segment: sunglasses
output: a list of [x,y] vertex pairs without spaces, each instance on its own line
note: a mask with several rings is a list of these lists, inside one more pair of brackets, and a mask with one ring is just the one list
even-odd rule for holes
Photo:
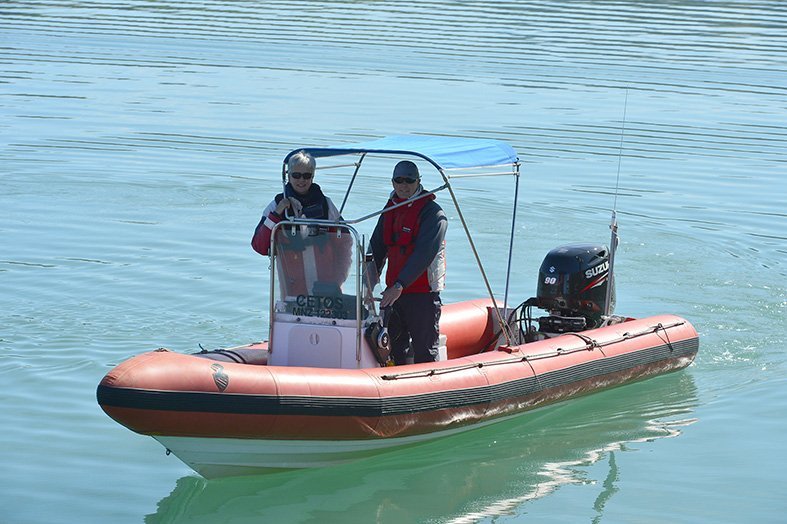
[[393,178],[393,182],[397,184],[413,184],[419,180],[416,178],[396,177],[397,178]]
[[290,173],[290,177],[297,180],[303,178],[304,180],[308,180],[312,178],[314,174],[309,172],[298,173],[296,172],[294,173]]

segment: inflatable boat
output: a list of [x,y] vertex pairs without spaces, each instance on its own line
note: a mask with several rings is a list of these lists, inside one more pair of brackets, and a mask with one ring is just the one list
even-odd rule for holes
[[[197,472],[207,478],[332,465],[492,424],[546,405],[688,367],[698,351],[699,335],[687,320],[670,314],[638,319],[614,314],[614,246],[617,241],[613,228],[612,250],[601,244],[568,244],[549,251],[540,268],[536,296],[509,308],[507,279],[504,299],[500,303],[491,288],[451,185],[452,177],[514,175],[518,189],[519,162],[513,149],[500,141],[435,137],[391,137],[367,143],[333,148],[298,148],[285,157],[281,178],[285,181],[287,158],[302,149],[319,158],[352,156],[350,191],[362,164],[370,158],[408,157],[435,168],[444,182],[428,194],[449,190],[490,297],[443,305],[440,327],[440,357],[436,362],[391,366],[384,314],[378,308],[380,270],[365,256],[367,246],[356,225],[383,212],[378,211],[354,220],[333,221],[290,219],[277,224],[271,237],[270,322],[267,342],[187,354],[161,349],[137,355],[112,369],[97,386],[98,403],[110,417],[135,432],[152,437]],[[293,283],[292,261],[341,264],[330,272],[333,282],[320,281],[316,271],[298,271],[298,283]],[[319,258],[327,252],[347,255]]]

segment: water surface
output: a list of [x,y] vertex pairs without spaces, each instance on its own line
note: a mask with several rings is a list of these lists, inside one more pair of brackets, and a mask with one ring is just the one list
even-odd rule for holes
[[[4,2],[0,8],[0,369],[3,379],[5,466],[0,474],[0,501],[8,522],[742,522],[781,522],[787,505],[781,485],[787,454],[785,323],[787,304],[787,156],[787,6],[768,1],[586,2],[132,2]],[[277,190],[282,157],[297,146],[330,145],[406,133],[499,138],[515,146],[523,164],[511,297],[523,300],[534,293],[538,266],[549,248],[573,241],[608,242],[610,209],[616,201],[621,239],[617,268],[618,312],[638,317],[670,311],[692,320],[703,338],[696,363],[685,371],[559,405],[483,430],[340,467],[265,477],[203,481],[149,438],[134,434],[107,418],[95,403],[95,386],[111,366],[141,351],[163,346],[182,351],[241,344],[267,336],[267,262],[247,246],[258,216]],[[510,185],[469,181],[457,189],[496,290],[501,294],[508,227],[499,220],[511,207]],[[485,292],[451,210],[447,302],[480,296]],[[367,189],[359,201],[383,204],[388,173],[379,172],[380,190]],[[317,176],[327,191],[342,181],[327,171]]]

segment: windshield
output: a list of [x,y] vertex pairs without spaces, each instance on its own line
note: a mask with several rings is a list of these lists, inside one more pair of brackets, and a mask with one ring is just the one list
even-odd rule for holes
[[307,317],[312,319],[356,320],[359,294],[361,301],[361,319],[365,318],[374,306],[370,301],[377,275],[362,275],[364,266],[361,262],[362,245],[357,241],[357,233],[348,226],[321,222],[305,223],[284,222],[275,228],[273,235],[273,281],[274,315],[281,320],[291,320],[295,317]]

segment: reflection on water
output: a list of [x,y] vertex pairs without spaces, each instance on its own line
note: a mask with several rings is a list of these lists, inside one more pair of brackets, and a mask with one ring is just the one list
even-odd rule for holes
[[[677,373],[561,404],[480,430],[339,467],[260,476],[207,481],[193,476],[181,478],[171,494],[159,502],[157,514],[147,516],[146,523],[169,522],[261,521],[272,522],[376,522],[383,523],[432,522],[471,523],[490,517],[526,512],[529,502],[547,496],[564,485],[598,483],[599,495],[586,514],[597,520],[602,517],[605,504],[618,490],[616,483],[619,473],[614,454],[634,451],[631,445],[679,435],[683,427],[693,422],[691,415],[697,401],[695,386],[690,374]],[[589,466],[606,461],[609,473],[599,480],[590,478]]]
[[618,468],[615,459],[615,451],[609,451],[609,473],[603,482],[603,490],[594,502],[594,508],[597,514],[593,520],[593,524],[597,524],[602,520],[604,508],[607,502],[618,490],[615,484],[619,476]]

